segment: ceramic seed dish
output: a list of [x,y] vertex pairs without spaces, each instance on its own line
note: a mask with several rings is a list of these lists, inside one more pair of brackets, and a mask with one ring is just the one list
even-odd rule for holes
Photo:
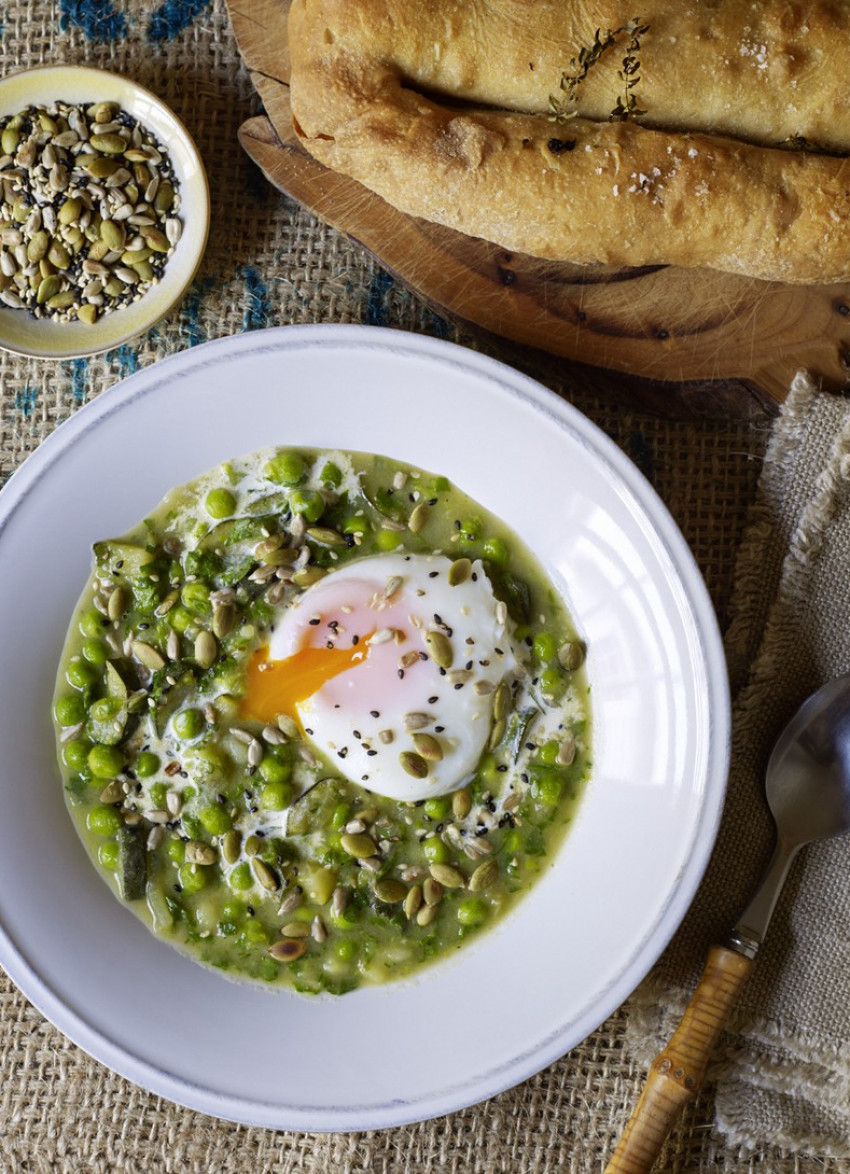
[[[370,327],[314,326],[252,332],[193,348],[134,375],[76,413],[40,447],[0,493],[0,595],[16,603],[0,612],[0,790],[0,964],[50,1020],[99,1060],[154,1092],[209,1114],[272,1128],[344,1131],[393,1126],[453,1111],[526,1079],[581,1041],[625,999],[662,951],[690,902],[713,844],[725,786],[729,713],[723,653],[709,600],[685,542],[654,492],[619,449],[566,402],[502,364],[444,342]],[[66,809],[54,749],[50,702],[66,629],[90,568],[91,544],[144,518],[169,489],[230,458],[270,444],[384,453],[417,467],[441,472],[525,539],[564,599],[587,646],[593,721],[593,764],[575,820],[550,867],[501,923],[417,977],[317,998],[234,983],[162,943],[116,899],[94,870]],[[128,456],[144,434],[158,437],[128,477]],[[51,550],[50,574],[44,574],[43,550]]]
[[[179,236],[170,253],[159,252],[168,242],[159,241],[150,261],[157,265],[165,258],[159,278],[136,298],[105,313],[99,307],[97,321],[64,320],[54,316],[37,318],[27,310],[0,304],[0,347],[13,352],[48,359],[65,359],[96,353],[113,348],[144,332],[163,316],[182,298],[200,263],[206,243],[209,223],[209,192],[202,161],[186,129],[169,108],[148,90],[119,75],[88,67],[50,66],[10,75],[0,81],[0,121],[33,107],[50,109],[55,102],[88,109],[102,103],[110,103],[151,134],[164,151],[164,167],[173,169],[180,203],[174,218],[179,221]],[[153,226],[135,225],[128,219],[117,231],[128,240]],[[8,257],[0,259],[10,270],[13,266],[15,245],[3,245]],[[106,179],[93,179],[108,194]],[[50,240],[64,246],[60,236],[49,233]],[[52,269],[61,276],[65,259]],[[145,200],[145,193],[139,191],[136,205]],[[120,259],[110,263],[113,270],[123,263]],[[53,210],[55,215],[62,200],[60,195]],[[164,219],[153,227],[162,230]],[[24,247],[32,237],[28,230]],[[1,182],[8,168],[0,171]],[[6,286],[16,297],[13,285]],[[132,298],[133,286],[126,287]]]

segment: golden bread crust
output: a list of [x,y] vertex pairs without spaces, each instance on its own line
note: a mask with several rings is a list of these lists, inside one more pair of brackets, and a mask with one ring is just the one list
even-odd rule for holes
[[[291,97],[295,129],[306,148],[323,163],[358,180],[401,210],[534,256],[581,263],[707,267],[789,282],[826,283],[850,278],[850,160],[850,110],[841,81],[850,66],[850,4],[740,3],[739,0],[672,5],[641,16],[649,28],[641,39],[640,121],[610,121],[612,102],[621,91],[621,37],[578,88],[578,117],[558,125],[547,117],[549,99],[581,45],[592,43],[596,28],[619,28],[635,14],[624,6],[528,0],[295,0],[290,13]],[[835,153],[782,148],[791,139],[803,138]]]

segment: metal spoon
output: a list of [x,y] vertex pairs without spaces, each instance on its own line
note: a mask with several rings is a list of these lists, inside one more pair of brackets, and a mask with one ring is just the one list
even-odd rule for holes
[[645,1174],[650,1170],[666,1138],[686,1103],[696,1095],[707,1061],[763,941],[778,898],[792,862],[800,848],[811,841],[833,837],[850,830],[850,674],[826,684],[804,703],[780,736],[769,759],[766,774],[766,798],[776,825],[776,848],[758,889],[724,945],[711,948],[703,975],[676,1031],[650,1068],[645,1087],[604,1174]]

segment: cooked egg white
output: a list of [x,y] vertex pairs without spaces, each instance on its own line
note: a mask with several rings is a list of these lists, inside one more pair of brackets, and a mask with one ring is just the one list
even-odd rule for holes
[[496,600],[480,560],[472,563],[470,576],[456,586],[449,583],[450,558],[440,555],[391,554],[362,559],[330,573],[283,609],[267,647],[256,652],[250,664],[243,712],[265,722],[285,713],[298,720],[308,741],[346,777],[366,789],[398,800],[413,801],[453,791],[472,776],[491,734],[494,695],[499,685],[521,671],[504,604]]

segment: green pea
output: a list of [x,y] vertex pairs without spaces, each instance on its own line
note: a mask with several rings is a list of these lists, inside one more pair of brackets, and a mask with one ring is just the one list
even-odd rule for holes
[[246,943],[254,945],[267,944],[269,940],[269,934],[260,922],[253,920],[248,923],[243,931],[242,937]]
[[227,922],[238,922],[241,918],[245,911],[245,907],[241,901],[235,900],[230,900],[223,903],[220,910],[221,920]]
[[183,864],[185,860],[185,842],[179,839],[173,838],[168,841],[166,851],[170,860],[179,865]]
[[108,658],[108,651],[107,647],[103,641],[97,638],[90,638],[84,642],[81,651],[85,660],[96,666],[100,666],[104,664]]
[[114,807],[104,804],[99,804],[90,809],[86,818],[86,823],[89,830],[95,834],[102,835],[111,835],[123,825],[123,819],[120,812]]
[[492,754],[488,754],[481,760],[478,773],[480,779],[485,786],[492,788],[500,784],[502,776],[498,769],[499,764],[496,759]]
[[93,745],[86,739],[76,739],[66,743],[63,749],[63,758],[66,765],[73,771],[82,771],[87,765],[88,755]]
[[151,800],[155,808],[161,809],[165,807],[168,790],[168,786],[164,783],[158,783],[152,785],[150,789]]
[[446,863],[450,855],[447,845],[437,836],[430,836],[424,841],[423,850],[427,860],[432,863]]
[[122,770],[124,763],[123,755],[120,749],[114,746],[95,744],[88,753],[87,764],[93,775],[97,778],[109,779],[113,778]]
[[532,650],[533,654],[538,661],[543,662],[547,662],[553,660],[557,653],[557,644],[553,635],[550,632],[540,631],[533,637]]
[[236,499],[233,493],[224,488],[215,488],[208,493],[205,500],[205,507],[209,516],[217,520],[226,518],[232,515],[236,508]]
[[544,695],[555,695],[563,688],[564,682],[563,676],[559,670],[554,668],[550,668],[543,671],[539,677],[539,685],[541,690]]
[[535,792],[538,799],[546,806],[551,807],[555,807],[559,802],[561,794],[561,780],[554,774],[547,774],[546,776],[538,780],[535,787]]
[[358,952],[358,947],[356,941],[352,938],[344,938],[335,944],[335,951],[336,955],[341,961],[348,962],[356,960]]
[[178,604],[171,609],[167,614],[167,620],[171,628],[175,631],[182,634],[195,622],[195,618],[187,608]]
[[449,480],[443,476],[437,476],[431,482],[428,493],[424,496],[431,497],[440,494],[447,493],[451,487]]
[[331,488],[337,488],[341,485],[343,477],[342,472],[334,462],[328,461],[323,467],[319,475],[321,482],[325,485]]
[[117,869],[120,856],[120,848],[118,843],[113,840],[100,845],[98,849],[98,859],[101,865],[106,868],[112,870]]
[[194,581],[184,585],[181,592],[181,599],[186,608],[197,615],[207,615],[212,613],[212,607],[210,600],[210,589],[204,582]]
[[99,675],[96,669],[90,664],[82,660],[77,660],[70,663],[66,672],[66,678],[72,686],[82,689],[92,686],[97,680]]
[[267,478],[279,484],[290,486],[299,485],[307,476],[307,463],[299,453],[292,451],[280,451],[266,464],[264,472]]
[[450,796],[440,796],[425,801],[424,806],[424,811],[430,818],[438,821],[443,819],[448,815],[451,810],[451,800]]
[[330,821],[330,825],[333,830],[338,830],[345,826],[349,821],[351,814],[351,807],[346,804],[339,804],[333,810]]
[[253,881],[249,865],[247,861],[243,861],[231,870],[227,878],[228,883],[233,890],[238,891],[244,891],[251,888]]
[[180,884],[184,892],[191,894],[199,892],[206,886],[208,879],[208,873],[204,866],[193,864],[183,864],[179,869],[178,875]]
[[288,762],[266,755],[259,767],[259,773],[266,783],[278,785],[284,783],[290,778],[291,772],[291,766]]
[[369,523],[361,516],[354,515],[344,520],[340,528],[341,532],[345,534],[363,534],[369,532]]
[[80,620],[79,625],[81,633],[87,637],[95,637],[100,636],[108,625],[108,619],[96,609],[92,608],[84,613]]
[[481,554],[483,558],[499,564],[503,564],[507,562],[509,552],[506,543],[500,538],[496,536],[492,536],[485,541],[481,549]]
[[542,763],[550,766],[555,764],[556,762],[560,747],[557,741],[552,740],[545,743],[538,748],[536,755],[537,760]]
[[189,708],[176,713],[172,720],[173,729],[180,739],[189,740],[199,737],[206,728],[206,722],[202,712],[195,708]]
[[396,549],[400,544],[402,540],[402,536],[400,532],[390,530],[380,529],[375,536],[375,545],[380,550],[386,552]]
[[520,851],[522,844],[522,836],[520,830],[514,829],[505,834],[502,846],[503,852],[506,857],[513,855]]
[[199,819],[204,828],[212,835],[220,835],[232,828],[232,820],[226,809],[221,804],[211,804],[199,811]]
[[465,519],[461,522],[461,533],[466,540],[472,542],[476,542],[481,539],[483,532],[483,525],[480,519],[472,517]]
[[[97,700],[93,703],[90,709],[90,717],[95,726],[108,723],[115,719],[121,710],[122,706],[122,702],[120,698],[116,697],[105,697]],[[93,732],[90,728],[89,733]]]
[[134,770],[138,778],[147,778],[156,774],[160,767],[160,760],[157,754],[150,751],[142,751],[137,757]]
[[460,924],[466,927],[474,927],[483,923],[487,916],[487,907],[483,899],[470,897],[460,902],[457,907],[457,919]]
[[309,522],[317,522],[321,517],[325,508],[325,501],[321,494],[316,491],[295,489],[290,496],[290,506],[293,512],[302,515]]
[[54,710],[57,722],[64,727],[75,725],[83,721],[86,716],[86,707],[84,699],[79,693],[65,695],[58,699]]
[[292,789],[288,782],[271,782],[264,786],[261,794],[260,805],[262,809],[279,811],[288,807],[291,801]]

